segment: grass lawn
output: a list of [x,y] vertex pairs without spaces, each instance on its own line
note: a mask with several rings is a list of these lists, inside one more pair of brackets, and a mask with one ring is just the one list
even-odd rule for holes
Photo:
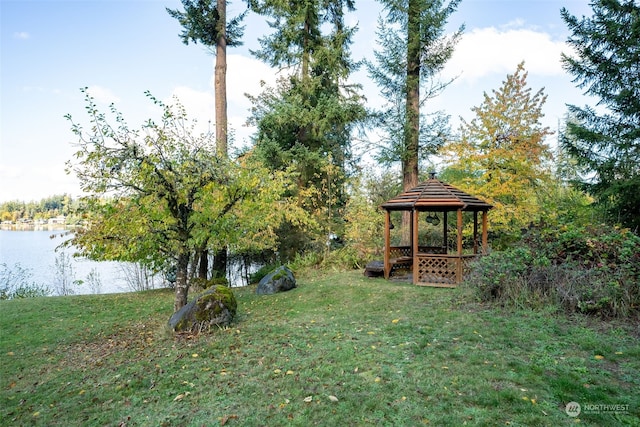
[[[0,302],[0,425],[119,426],[330,426],[509,425],[540,426],[585,425],[601,426],[640,425],[640,331],[637,324],[603,321],[548,312],[502,310],[473,303],[462,289],[435,289],[363,277],[360,272],[310,272],[298,278],[299,287],[287,293],[270,296],[255,296],[255,287],[237,289],[238,315],[232,327],[199,337],[173,337],[163,328],[172,311],[173,294],[166,290],[126,294],[40,298]],[[583,411],[575,418],[564,411],[568,402],[579,402]]]

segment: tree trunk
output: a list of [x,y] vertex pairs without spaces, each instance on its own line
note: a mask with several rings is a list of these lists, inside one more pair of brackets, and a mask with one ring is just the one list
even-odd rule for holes
[[185,250],[178,255],[177,266],[177,276],[175,288],[174,313],[175,312],[187,304],[188,296],[188,289],[189,285],[188,278],[188,268],[190,255],[188,251]]
[[[219,158],[224,159],[228,158],[227,133],[227,93],[226,82],[227,64],[226,49],[227,45],[226,36],[226,4],[227,0],[217,0],[217,8],[219,16],[217,32],[218,36],[216,47],[215,86],[215,104],[216,126],[216,150]],[[218,271],[224,276],[226,276],[227,261],[226,263],[227,248],[225,247],[215,253],[214,260],[214,271]]]
[[[419,109],[420,87],[420,9],[419,0],[409,0],[408,14],[407,51],[406,104],[406,113],[404,131],[404,150],[402,162],[403,190],[406,191],[418,185],[419,132],[419,121],[420,113]],[[411,218],[409,212],[404,212],[402,222],[402,238],[403,244],[410,244]]]
[[226,277],[227,265],[227,249],[226,247],[222,249],[217,250],[214,256],[213,267],[213,277]]
[[217,155],[221,158],[226,158],[228,153],[227,142],[227,96],[226,79],[227,67],[226,48],[227,44],[226,37],[226,0],[217,0],[217,8],[219,16],[217,32],[218,36],[216,47],[215,78],[215,102],[216,136],[216,147]]
[[208,258],[209,254],[208,250],[205,249],[200,252],[199,262],[198,277],[206,280],[207,279],[208,269]]

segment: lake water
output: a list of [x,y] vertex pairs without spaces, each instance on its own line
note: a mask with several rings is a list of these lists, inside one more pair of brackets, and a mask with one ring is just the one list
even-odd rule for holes
[[[73,248],[57,249],[64,241],[70,237],[65,230],[12,230],[0,229],[0,265],[5,264],[9,269],[14,270],[16,265],[28,270],[31,274],[27,282],[45,286],[53,291],[55,281],[60,275],[56,266],[56,259],[61,260],[61,252],[70,261],[72,268],[72,280],[77,280],[85,282],[72,288],[74,294],[111,293],[136,291],[136,287],[132,283],[131,274],[136,271],[134,264],[114,262],[97,262],[81,258],[73,258]],[[252,263],[248,268],[241,263],[229,261],[227,278],[232,286],[247,286],[246,273],[255,272],[261,265]],[[167,285],[159,275],[151,279],[153,287],[161,287]],[[89,277],[90,273],[98,277],[99,289],[91,289]]]
[[[58,274],[56,267],[56,258],[61,261],[61,250],[56,251],[57,247],[70,236],[65,236],[65,230],[0,230],[0,264],[5,264],[10,269],[14,269],[17,263],[21,268],[28,269],[31,274],[28,283],[36,283],[52,289]],[[126,292],[133,290],[125,278],[124,264],[115,262],[96,262],[81,258],[72,258],[73,250],[70,248],[64,249],[65,258],[68,258],[72,267],[72,280],[81,280],[86,283],[71,287],[75,294],[107,293]],[[98,278],[99,290],[91,289],[87,279],[92,272]]]

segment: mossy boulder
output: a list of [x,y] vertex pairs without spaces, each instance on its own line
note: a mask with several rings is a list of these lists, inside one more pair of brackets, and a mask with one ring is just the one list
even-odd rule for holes
[[287,291],[296,287],[296,280],[292,271],[287,266],[280,266],[261,279],[256,290],[257,295],[264,295]]
[[220,285],[216,285],[195,298],[171,316],[168,323],[170,328],[175,332],[186,332],[197,333],[210,330],[214,326],[222,327],[229,325],[235,316],[237,309],[237,302],[231,289],[225,286]]
[[198,278],[194,278],[190,280],[190,289],[192,292],[199,293],[203,292],[217,285],[227,286],[229,285],[228,280],[224,277],[215,277],[210,279]]

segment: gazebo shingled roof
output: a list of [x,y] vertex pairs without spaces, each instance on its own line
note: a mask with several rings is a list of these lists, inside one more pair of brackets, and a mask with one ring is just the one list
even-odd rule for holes
[[407,191],[406,191],[382,204],[381,207],[387,210],[409,210],[413,209],[422,210],[430,210],[440,208],[451,208],[447,210],[455,210],[461,208],[467,211],[485,211],[491,209],[492,205],[433,177],[432,178]]

